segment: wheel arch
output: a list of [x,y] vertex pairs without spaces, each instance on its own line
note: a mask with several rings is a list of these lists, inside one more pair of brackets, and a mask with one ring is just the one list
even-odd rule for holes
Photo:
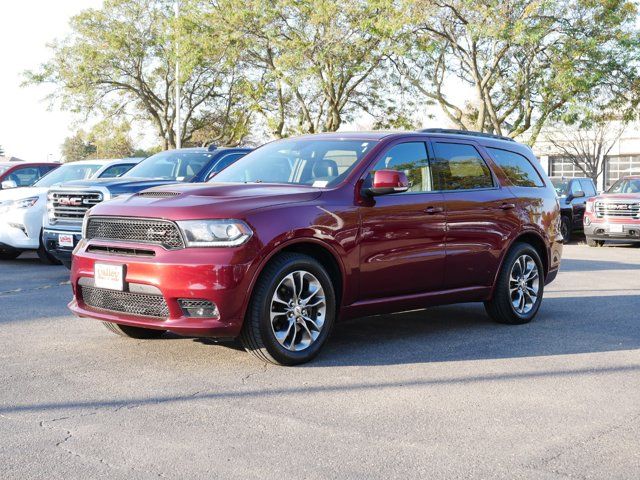
[[249,303],[257,282],[267,265],[280,254],[288,252],[304,254],[309,256],[315,259],[325,267],[333,283],[336,296],[336,305],[339,313],[345,293],[344,291],[346,274],[345,267],[338,253],[330,246],[326,243],[316,239],[307,237],[303,237],[281,244],[262,259],[255,271],[244,303],[243,316],[243,320],[246,313],[247,307]]
[[532,246],[536,250],[540,257],[543,264],[544,277],[545,279],[549,271],[550,264],[549,259],[549,251],[546,243],[540,234],[532,230],[527,230],[514,237],[509,244],[508,248],[505,249],[500,260],[498,270],[495,272],[493,285],[491,287],[491,296],[493,296],[493,292],[495,289],[499,275],[502,270],[506,257],[516,243],[526,243]]

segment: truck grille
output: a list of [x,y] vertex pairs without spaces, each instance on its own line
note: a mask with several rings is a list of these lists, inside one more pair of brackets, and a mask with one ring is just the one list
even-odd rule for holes
[[183,239],[177,226],[172,222],[163,220],[132,218],[102,217],[96,217],[90,216],[87,221],[86,238],[91,239],[113,240],[126,242],[143,243],[160,245],[167,249],[177,249],[184,248]]
[[607,217],[638,219],[640,218],[640,204],[636,203],[614,203],[596,202],[595,208],[596,216],[600,218]]
[[84,216],[88,209],[103,201],[103,195],[99,192],[81,192],[59,191],[52,190],[49,194],[49,221],[53,224],[59,223],[76,224],[81,224]]
[[169,311],[167,303],[162,295],[156,295],[116,291],[80,285],[79,287],[81,291],[82,300],[86,306],[94,309],[125,313],[130,315],[139,316],[145,316],[164,319],[169,317]]

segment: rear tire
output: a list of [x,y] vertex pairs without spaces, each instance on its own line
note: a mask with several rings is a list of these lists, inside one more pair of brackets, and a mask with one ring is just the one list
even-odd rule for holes
[[14,251],[10,252],[0,252],[0,260],[13,260],[17,258],[21,255],[22,252],[18,251]]
[[572,221],[570,217],[562,214],[561,221],[561,233],[564,239],[564,243],[568,243],[571,241],[572,233]]
[[586,242],[589,247],[601,247],[604,245],[604,241],[600,240],[596,240],[592,238],[587,236],[586,238]]
[[332,281],[324,267],[313,258],[306,255],[294,253],[285,253],[277,256],[266,266],[254,288],[241,333],[240,339],[246,351],[256,356],[262,361],[282,365],[295,365],[307,362],[317,356],[329,336],[335,320],[336,312],[336,298]]
[[496,322],[513,325],[528,323],[534,318],[540,307],[543,298],[544,288],[544,272],[542,262],[536,249],[527,243],[516,243],[508,253],[504,261],[494,290],[494,294],[492,299],[484,303],[488,315]]
[[111,332],[120,336],[138,339],[155,339],[160,337],[166,332],[163,330],[149,329],[118,324],[110,322],[102,322],[105,327]]

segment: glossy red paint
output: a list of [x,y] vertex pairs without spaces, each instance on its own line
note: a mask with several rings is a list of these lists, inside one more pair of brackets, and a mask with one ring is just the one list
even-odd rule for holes
[[409,182],[405,173],[393,170],[380,170],[375,172],[373,177],[372,186],[369,190],[370,195],[383,195],[407,191],[409,187]]
[[[88,247],[95,245],[113,246],[113,242],[93,240],[81,242],[75,251],[71,279],[75,295],[70,307],[76,315],[136,326],[169,330],[180,334],[235,338],[239,334],[254,284],[264,267],[276,254],[289,249],[300,249],[312,253],[323,248],[335,269],[334,280],[339,289],[341,319],[464,301],[482,301],[491,297],[497,274],[508,248],[520,238],[540,249],[548,282],[553,279],[558,270],[562,248],[558,225],[560,210],[553,188],[528,148],[516,144],[512,146],[532,160],[547,185],[540,188],[514,188],[484,148],[505,143],[493,139],[463,140],[477,147],[493,172],[495,187],[483,190],[369,195],[363,186],[372,166],[392,146],[406,141],[430,143],[438,138],[457,143],[459,137],[443,134],[405,133],[367,133],[363,134],[321,134],[313,138],[376,140],[377,144],[336,188],[328,188],[294,185],[245,184],[187,184],[162,187],[153,190],[177,192],[178,196],[167,198],[133,196],[99,204],[91,210],[91,215],[159,218],[177,221],[190,219],[233,218],[245,221],[255,233],[247,244],[232,248],[188,248],[170,251],[152,245],[155,258],[141,258],[89,252]],[[98,311],[86,306],[78,292],[78,279],[92,276],[95,261],[117,262],[126,265],[126,281],[154,286],[161,290],[169,306],[170,318],[161,320]],[[177,303],[178,298],[205,298],[217,303],[220,319],[198,320],[184,317]],[[380,184],[402,186],[406,178],[385,173],[380,176]],[[136,245],[118,242],[117,246],[132,247]]]

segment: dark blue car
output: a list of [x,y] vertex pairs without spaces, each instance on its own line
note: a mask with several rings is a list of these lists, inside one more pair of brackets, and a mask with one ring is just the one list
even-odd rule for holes
[[133,194],[152,187],[181,182],[205,182],[249,152],[251,148],[217,148],[213,146],[206,148],[187,148],[160,152],[146,159],[121,177],[71,182],[49,189],[47,213],[44,221],[43,240],[47,252],[70,268],[72,251],[81,237],[82,221],[87,210],[98,203],[122,195]]

